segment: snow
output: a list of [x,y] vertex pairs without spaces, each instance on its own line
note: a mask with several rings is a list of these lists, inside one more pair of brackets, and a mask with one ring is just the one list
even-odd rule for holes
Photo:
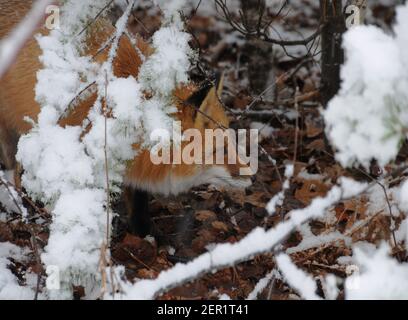
[[344,235],[337,231],[326,234],[323,234],[316,236],[312,234],[307,237],[304,236],[302,240],[299,244],[294,247],[291,247],[286,250],[286,254],[292,254],[298,252],[307,250],[312,248],[316,248],[329,243],[335,243],[339,241],[344,241],[347,246],[351,245],[351,238]]
[[325,298],[328,300],[336,300],[338,296],[339,292],[339,290],[337,286],[337,277],[331,274],[330,274],[326,276],[322,282],[323,292],[324,290]]
[[178,17],[177,11],[178,12],[184,9],[188,5],[188,1],[186,0],[174,0],[170,1],[164,0],[153,0],[162,10],[166,19],[169,20]]
[[148,90],[156,95],[163,97],[169,97],[180,83],[187,83],[189,79],[187,73],[190,67],[190,57],[192,57],[192,52],[189,46],[190,35],[181,31],[175,24],[162,28],[153,35],[153,47],[155,51],[141,67],[139,79],[144,89]]
[[231,300],[231,298],[226,294],[222,294],[219,296],[219,300]]
[[253,300],[257,299],[258,295],[259,294],[265,289],[274,278],[281,279],[280,273],[275,270],[270,271],[265,277],[261,278],[256,285],[249,295],[248,294],[247,300]]
[[[21,248],[15,245],[8,242],[2,242],[0,246],[0,300],[33,300],[35,293],[34,289],[36,284],[30,283],[32,278],[32,274],[28,272],[25,275],[27,282],[27,286],[21,286],[18,282],[18,280],[8,267],[11,264],[8,258],[11,257],[16,260],[24,260],[24,256],[30,251]],[[40,293],[39,297],[40,299],[44,298]]]
[[305,180],[324,180],[324,175],[320,174],[312,174],[308,173],[306,169],[302,169],[298,174],[297,177],[298,177]]
[[[103,207],[105,203],[106,195],[104,189],[97,191],[90,189],[77,189],[70,193],[66,192],[60,197],[53,211],[53,222],[51,228],[51,233],[46,252],[42,256],[43,262],[47,265],[53,265],[60,266],[63,272],[66,265],[72,269],[85,270],[91,265],[97,266],[100,255],[100,245],[92,239],[101,232],[99,230],[106,230],[106,221],[100,218],[100,213],[105,211]],[[59,252],[58,256],[53,253]],[[94,244],[93,248],[88,246]]]
[[7,172],[0,171],[0,202],[4,208],[8,212],[13,212],[22,214],[22,218],[24,219],[28,216],[27,209],[23,205],[20,197],[17,192],[13,186],[14,181],[14,175],[12,171],[5,171]]
[[285,171],[285,177],[286,179],[283,184],[282,191],[281,191],[272,198],[268,203],[266,207],[267,212],[268,211],[269,215],[274,215],[276,211],[276,207],[282,205],[284,200],[285,195],[285,191],[290,187],[290,180],[294,173],[294,166],[292,165],[287,165]]
[[288,284],[300,294],[304,299],[311,300],[320,300],[320,298],[316,293],[317,286],[316,283],[311,276],[307,274],[303,271],[297,268],[297,266],[291,261],[290,257],[284,254],[281,254],[276,257],[277,264]]
[[257,129],[259,132],[259,142],[263,141],[263,140],[271,138],[275,130],[276,129],[272,127],[267,124],[259,122],[253,122],[250,124],[250,128],[253,129]]
[[407,218],[403,221],[402,221],[399,227],[395,232],[396,241],[400,243],[406,242],[405,243],[407,246],[408,242],[408,220]]
[[176,10],[182,7],[185,1],[177,1],[167,2],[161,5],[165,12],[165,18],[162,28],[155,33],[152,38],[152,47],[154,51],[145,61],[141,67],[138,79],[141,86],[140,90],[149,92],[152,96],[150,99],[144,101],[141,106],[144,111],[142,122],[145,129],[144,144],[151,147],[155,145],[152,138],[158,129],[170,132],[173,130],[173,121],[172,114],[178,110],[174,105],[173,96],[174,90],[181,85],[189,82],[188,72],[191,67],[191,60],[195,58],[193,52],[189,45],[190,35],[183,31],[183,25],[179,20],[179,16]]
[[[403,212],[408,213],[408,181],[405,181],[396,193],[397,194],[396,199],[397,197],[398,206]],[[405,246],[408,247],[408,217],[406,217],[404,221],[402,221],[400,226],[396,232],[396,237],[397,241],[403,242],[404,241],[405,242]]]
[[398,202],[399,206],[403,211],[408,212],[408,180],[404,182],[403,182],[399,190],[398,196],[399,200]]
[[354,249],[354,256],[359,269],[351,276],[346,280],[346,299],[354,300],[355,299],[371,299],[375,300],[390,299],[408,299],[408,265],[405,263],[399,263],[388,255],[388,246],[382,245],[379,249],[369,253],[357,248]]
[[18,148],[17,159],[21,162],[25,169],[25,173],[22,178],[22,182],[31,196],[47,203],[55,199],[62,194],[70,192],[75,188],[82,188],[89,184],[93,183],[94,179],[91,164],[86,157],[84,146],[78,143],[82,128],[74,127],[63,128],[55,125],[57,114],[54,108],[44,107],[40,115],[38,125],[28,135],[21,137]]
[[140,122],[141,110],[138,110],[138,106],[143,102],[139,93],[141,89],[139,83],[132,77],[128,78],[122,78],[116,79],[109,83],[107,93],[108,91],[108,104],[111,105],[112,104],[116,106],[113,111],[115,118],[125,119],[128,118],[129,122]]

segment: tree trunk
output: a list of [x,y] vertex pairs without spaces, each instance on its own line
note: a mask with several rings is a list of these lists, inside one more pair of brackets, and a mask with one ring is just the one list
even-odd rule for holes
[[342,47],[342,37],[346,29],[343,11],[342,0],[320,0],[321,20],[324,25],[322,31],[321,37],[322,55],[321,59],[322,79],[322,89],[321,87],[322,103],[325,108],[328,103],[338,91],[340,87],[340,68],[344,60],[344,53]]
[[[248,58],[248,76],[251,93],[258,95],[271,83],[275,81],[272,69],[273,64],[272,45],[256,38],[252,38],[248,40],[243,49],[244,56]],[[259,17],[259,10],[260,6],[265,6],[265,0],[241,0],[241,9],[244,14],[246,23],[249,28],[256,30]],[[265,98],[273,100],[273,89],[265,93]]]

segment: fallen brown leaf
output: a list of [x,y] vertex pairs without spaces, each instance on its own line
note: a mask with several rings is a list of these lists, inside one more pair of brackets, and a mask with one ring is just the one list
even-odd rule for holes
[[208,210],[200,210],[202,211],[197,211],[195,214],[195,219],[201,222],[207,221],[208,220],[212,221],[216,219],[217,218],[216,214],[212,211]]
[[211,222],[213,223],[211,224],[214,229],[221,231],[228,232],[229,229],[227,225],[224,223],[220,221],[213,221],[215,222]]

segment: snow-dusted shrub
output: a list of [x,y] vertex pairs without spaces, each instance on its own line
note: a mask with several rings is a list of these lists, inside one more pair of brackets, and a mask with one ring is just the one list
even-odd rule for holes
[[396,157],[402,140],[406,137],[406,130],[408,126],[408,41],[407,37],[408,27],[408,4],[397,9],[397,22],[394,28],[395,35],[389,35],[377,27],[371,26],[360,26],[351,28],[344,36],[344,45],[346,57],[346,61],[341,71],[342,86],[339,92],[330,102],[327,109],[324,113],[328,137],[333,145],[337,149],[336,157],[343,166],[350,166],[359,162],[367,167],[372,159],[377,159],[380,165],[385,165]]
[[[54,266],[60,269],[61,290],[49,291],[51,297],[70,298],[71,277],[86,278],[96,273],[100,254],[99,249],[107,231],[105,211],[103,207],[106,198],[103,185],[97,185],[94,173],[94,161],[87,153],[84,144],[80,141],[81,127],[62,127],[58,125],[58,119],[69,103],[83,85],[81,79],[94,80],[97,74],[97,66],[88,57],[81,57],[82,42],[85,35],[73,37],[86,25],[87,21],[96,15],[109,1],[90,2],[67,1],[62,8],[61,31],[53,29],[48,36],[38,36],[38,42],[43,52],[40,59],[44,66],[38,73],[38,82],[36,88],[36,98],[42,108],[37,122],[29,133],[20,139],[17,158],[26,170],[22,178],[23,184],[33,198],[41,200],[53,210],[53,222],[50,228],[49,242],[41,258],[46,266]],[[72,197],[80,193],[85,203],[72,207]],[[101,205],[95,206],[98,201]]]
[[[170,98],[172,92],[181,82],[187,82],[192,53],[188,44],[189,36],[182,30],[183,26],[175,11],[181,8],[182,0],[171,6],[164,5],[165,19],[163,26],[153,37],[154,54],[144,60],[138,79],[132,78],[117,78],[113,75],[112,64],[122,35],[126,30],[127,21],[135,2],[130,0],[122,17],[117,22],[107,61],[101,65],[94,62],[91,57],[84,56],[87,32],[80,32],[110,1],[85,1],[67,0],[61,9],[61,28],[37,39],[42,51],[40,59],[44,67],[38,73],[38,82],[36,88],[36,99],[42,108],[37,123],[33,123],[33,129],[19,140],[17,159],[25,168],[22,183],[32,197],[40,200],[48,206],[53,215],[49,241],[41,258],[46,267],[55,266],[60,270],[61,289],[47,291],[51,298],[71,298],[72,283],[85,286],[88,297],[91,290],[97,295],[100,278],[99,264],[103,244],[110,241],[106,235],[110,233],[112,213],[107,217],[108,191],[119,192],[127,162],[135,157],[136,151],[132,146],[136,143],[149,144],[150,133],[158,127],[171,130],[171,114],[175,109]],[[94,81],[97,87],[98,98],[87,117],[92,125],[89,131],[83,130],[86,125],[61,127],[58,122],[72,99],[85,87]],[[112,111],[113,117],[107,118],[102,107],[106,93],[106,104]],[[152,99],[147,100],[143,94],[151,90]]]

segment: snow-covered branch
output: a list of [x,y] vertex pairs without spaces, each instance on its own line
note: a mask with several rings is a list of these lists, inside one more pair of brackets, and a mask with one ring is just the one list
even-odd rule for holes
[[273,279],[276,278],[280,279],[281,277],[279,273],[276,269],[275,269],[270,272],[264,277],[258,281],[252,292],[248,295],[247,300],[253,300],[257,299],[258,294],[259,294],[268,286],[270,282],[273,282]]
[[302,298],[309,300],[320,300],[319,296],[317,296],[316,291],[317,287],[316,283],[311,276],[307,274],[298,268],[291,260],[289,256],[284,254],[281,254],[276,257],[277,264],[288,284],[298,292]]

